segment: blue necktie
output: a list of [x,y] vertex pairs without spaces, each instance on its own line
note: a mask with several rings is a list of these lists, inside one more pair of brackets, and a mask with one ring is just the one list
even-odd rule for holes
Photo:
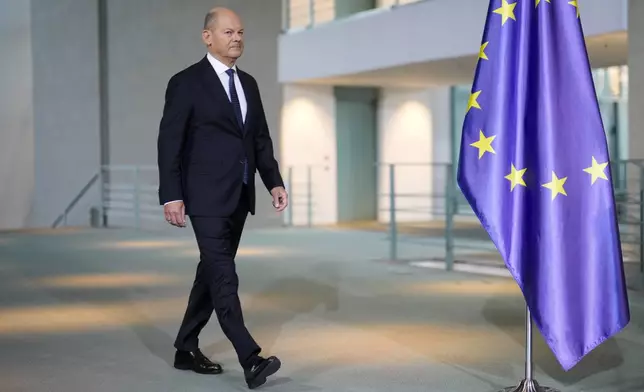
[[[229,69],[225,72],[229,75],[229,86],[231,102],[233,106],[236,118],[239,126],[243,133],[244,127],[243,118],[242,114],[240,101],[236,90],[234,77],[235,71],[234,69]],[[248,163],[246,158],[244,161],[244,170],[243,181],[246,185],[248,182]]]

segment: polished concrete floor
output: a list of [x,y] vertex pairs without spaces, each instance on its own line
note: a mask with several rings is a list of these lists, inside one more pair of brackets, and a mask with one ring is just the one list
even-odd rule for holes
[[[260,390],[286,392],[326,391],[331,392],[387,391],[493,392],[516,383],[523,375],[524,335],[524,306],[515,284],[509,279],[422,268],[404,261],[387,261],[388,245],[385,233],[332,229],[269,229],[246,231],[237,263],[241,282],[241,295],[248,327],[267,353],[279,355],[284,367]],[[120,229],[89,230],[65,229],[54,231],[8,232],[0,234],[0,391],[102,392],[247,391],[233,351],[214,318],[202,335],[203,352],[224,364],[226,372],[218,376],[203,376],[171,369],[172,343],[185,306],[198,257],[190,229],[149,232]],[[641,292],[630,292],[632,322],[624,332],[603,344],[570,372],[563,372],[539,336],[535,335],[535,373],[539,383],[565,391],[612,392],[644,391],[644,299]],[[412,259],[422,254],[430,258],[440,254],[443,245],[402,241],[400,259]]]

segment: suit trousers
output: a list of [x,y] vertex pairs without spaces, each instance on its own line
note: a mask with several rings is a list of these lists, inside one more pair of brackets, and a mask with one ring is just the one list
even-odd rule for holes
[[242,185],[243,188],[238,206],[230,217],[189,216],[200,252],[200,260],[184,317],[174,345],[178,350],[193,351],[199,347],[199,334],[211,317],[214,309],[222,330],[235,349],[242,368],[250,368],[261,350],[245,326],[238,291],[239,282],[234,261],[248,213],[248,192],[246,185]]

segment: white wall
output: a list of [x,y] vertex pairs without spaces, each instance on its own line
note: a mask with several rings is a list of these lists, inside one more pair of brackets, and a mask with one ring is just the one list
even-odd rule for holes
[[[280,86],[277,82],[277,45],[276,38],[280,32],[282,19],[281,0],[223,0],[215,2],[211,0],[191,0],[187,1],[165,0],[108,0],[109,70],[109,154],[110,164],[129,165],[133,164],[156,165],[156,139],[163,106],[165,89],[169,79],[173,74],[194,63],[200,61],[206,52],[201,40],[203,20],[208,10],[216,5],[229,7],[239,13],[245,25],[246,48],[238,66],[255,76],[259,84],[267,119],[278,157],[280,153],[279,116],[282,99]],[[261,184],[257,191],[258,199],[257,216],[248,220],[248,226],[281,225],[281,218],[275,215],[267,190]],[[150,182],[157,181],[153,176],[148,175]]]
[[[396,198],[397,210],[420,209],[425,212],[411,211],[398,211],[398,219],[402,221],[426,221],[432,218],[442,218],[442,213],[431,213],[431,208],[443,209],[441,197],[431,200],[430,194],[442,195],[444,191],[446,167],[445,163],[450,160],[450,112],[448,88],[420,89],[382,89],[378,111],[378,161],[386,163],[404,163],[395,169],[395,183],[396,193],[413,193],[427,195],[419,198]],[[337,155],[335,113],[335,102],[332,86],[284,85],[284,106],[282,112],[282,154],[284,167],[293,166],[293,224],[303,225],[307,223],[306,190],[307,166],[312,164],[313,224],[337,223]],[[380,195],[389,193],[389,172],[387,166],[380,166],[378,176]],[[389,222],[389,198],[379,197],[379,221]]]
[[312,224],[325,224],[337,222],[337,165],[335,123],[335,101],[332,86],[325,86],[284,85],[284,105],[282,110],[281,131],[282,166],[287,174],[287,167],[292,167],[293,182],[287,185],[291,194],[291,211],[293,215],[293,224],[300,225],[307,224],[308,215],[307,204],[307,166],[311,165],[312,213]]
[[33,93],[30,2],[26,0],[0,0],[0,52],[2,56],[0,63],[0,229],[22,227],[27,223],[34,186],[34,154]]
[[[314,28],[281,35],[279,42],[280,58],[279,81],[290,82],[370,71],[409,64],[476,55],[479,49],[489,2],[482,0],[427,0],[391,9],[378,10]],[[610,0],[611,6],[607,6],[606,0],[583,0],[582,5],[584,33],[588,36],[627,30],[626,15],[627,0]],[[387,48],[391,53],[383,52],[382,48]],[[328,61],[328,59],[343,59],[340,61]]]
[[[433,210],[442,208],[440,197],[443,192],[446,169],[445,162],[449,162],[450,134],[449,90],[445,88],[416,90],[414,89],[382,89],[379,106],[378,153],[379,161],[385,163],[396,163],[394,171],[395,194],[420,195],[411,197],[398,196],[395,201],[398,221],[426,221],[438,215]],[[388,165],[381,165],[379,169],[379,194],[390,194],[390,170]],[[390,203],[389,197],[379,197],[379,221],[388,223]]]
[[[99,114],[98,15],[97,0],[31,0],[34,96],[35,146],[35,191],[33,195],[33,207],[29,222],[29,226],[49,226],[97,172],[100,164]],[[89,207],[99,204],[98,184],[82,200],[69,217],[68,225],[87,225],[89,221]]]
[[[439,209],[443,208],[440,198],[432,200],[430,194],[442,195],[444,191],[446,167],[450,157],[450,112],[448,87],[418,90],[408,89],[382,89],[378,111],[378,161],[388,163],[404,163],[395,169],[395,183],[396,193],[413,193],[427,195],[419,198],[396,198],[397,210],[421,209],[425,212],[399,211],[397,218],[401,221],[426,221],[432,218],[442,218],[442,213],[431,213],[431,208]],[[313,224],[329,224],[337,222],[337,155],[335,113],[335,101],[332,87],[289,84],[284,86],[284,106],[282,112],[282,154],[284,167],[293,167],[292,201],[293,223],[297,225],[305,225],[307,221],[306,192],[307,166],[312,164]],[[378,174],[380,195],[389,193],[389,174],[387,166],[381,166]],[[379,197],[379,222],[389,222],[389,198]]]

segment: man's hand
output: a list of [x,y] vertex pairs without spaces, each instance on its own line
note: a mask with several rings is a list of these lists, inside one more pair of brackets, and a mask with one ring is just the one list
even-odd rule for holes
[[273,197],[273,201],[272,203],[278,212],[282,212],[288,205],[288,195],[284,187],[279,186],[272,189],[270,193]]
[[186,222],[185,219],[185,207],[183,201],[174,201],[164,205],[164,212],[166,221],[171,224],[178,227],[185,227]]

